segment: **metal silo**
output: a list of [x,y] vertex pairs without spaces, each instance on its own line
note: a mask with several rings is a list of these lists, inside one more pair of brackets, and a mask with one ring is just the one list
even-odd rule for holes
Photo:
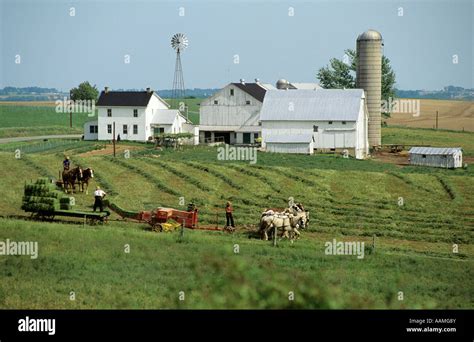
[[372,148],[381,145],[381,100],[382,78],[382,37],[380,33],[374,30],[368,30],[357,37],[357,53],[356,87],[364,89],[366,93],[366,101],[369,113],[368,130],[368,134],[369,146]]

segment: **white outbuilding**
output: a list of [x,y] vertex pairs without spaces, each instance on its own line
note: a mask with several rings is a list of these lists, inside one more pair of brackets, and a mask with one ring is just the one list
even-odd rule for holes
[[462,161],[462,148],[458,147],[453,148],[443,147],[412,147],[409,151],[409,160],[411,165],[425,166],[445,168],[458,168],[463,166]]
[[269,151],[285,153],[306,153],[311,154],[315,151],[320,152],[342,152],[346,150],[351,155],[358,159],[364,159],[368,153],[368,115],[364,91],[360,89],[347,89],[343,90],[331,89],[318,89],[314,90],[300,89],[292,90],[267,90],[260,114],[262,134],[262,147]]

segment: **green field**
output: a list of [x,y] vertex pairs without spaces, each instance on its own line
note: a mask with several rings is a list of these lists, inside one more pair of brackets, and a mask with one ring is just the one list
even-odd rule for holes
[[[49,143],[37,142],[0,145],[0,161],[5,171],[0,181],[0,213],[7,218],[0,221],[0,240],[38,241],[40,250],[38,259],[32,260],[27,257],[1,257],[0,308],[472,308],[474,304],[474,187],[472,165],[466,169],[448,170],[398,166],[373,160],[361,161],[330,155],[301,156],[258,153],[258,163],[218,161],[216,148],[198,147],[159,151],[145,145],[137,144],[129,159],[86,153],[103,147],[97,142],[58,140]],[[83,226],[82,220],[66,219],[51,223],[20,220],[11,217],[25,216],[20,207],[24,182],[43,176],[57,177],[64,153],[70,155],[75,163],[94,168],[96,177],[91,185],[100,184],[117,204],[128,210],[152,209],[158,206],[180,207],[180,199],[198,204],[201,225],[214,226],[219,211],[218,225],[223,226],[223,206],[228,199],[233,202],[238,230],[235,234],[186,230],[183,238],[177,233],[151,233],[145,224],[125,222],[115,215],[106,226]],[[311,214],[310,226],[294,244],[284,239],[276,247],[255,237],[254,233],[262,210],[268,207],[285,207],[290,196],[303,203]],[[432,131],[388,128],[383,133],[390,142],[413,136],[435,146],[448,142],[470,150],[472,136],[449,132],[434,135]],[[366,246],[365,256],[361,261],[354,256],[329,256],[324,253],[324,242],[333,240],[364,241]],[[77,209],[90,210],[94,197],[90,194],[76,194]],[[21,159],[15,159],[14,152],[18,147],[23,153]],[[69,301],[70,290],[76,292],[76,301]],[[288,301],[289,291],[295,292],[295,301]],[[186,300],[179,301],[179,291],[184,291]],[[453,244],[459,245],[459,253],[453,253]],[[126,244],[130,245],[130,253],[123,252]],[[403,291],[404,299],[398,300],[399,291]],[[371,246],[375,235],[375,251]],[[398,206],[400,196],[404,203]],[[240,250],[234,253],[236,243]]]

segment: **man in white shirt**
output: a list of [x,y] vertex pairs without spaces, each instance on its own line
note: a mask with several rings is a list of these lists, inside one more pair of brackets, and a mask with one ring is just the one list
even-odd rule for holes
[[103,210],[103,199],[106,195],[106,194],[103,190],[102,191],[98,185],[94,193],[95,200],[93,208],[94,213],[95,212],[97,207],[99,207],[101,213]]

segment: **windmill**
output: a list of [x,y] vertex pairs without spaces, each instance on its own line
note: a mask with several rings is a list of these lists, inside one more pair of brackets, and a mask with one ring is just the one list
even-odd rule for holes
[[186,36],[181,33],[177,33],[172,37],[171,42],[171,46],[176,52],[176,60],[174,78],[172,92],[172,98],[175,103],[180,98],[185,98],[185,91],[183,74],[180,55],[182,51],[184,51],[188,45],[188,40]]

